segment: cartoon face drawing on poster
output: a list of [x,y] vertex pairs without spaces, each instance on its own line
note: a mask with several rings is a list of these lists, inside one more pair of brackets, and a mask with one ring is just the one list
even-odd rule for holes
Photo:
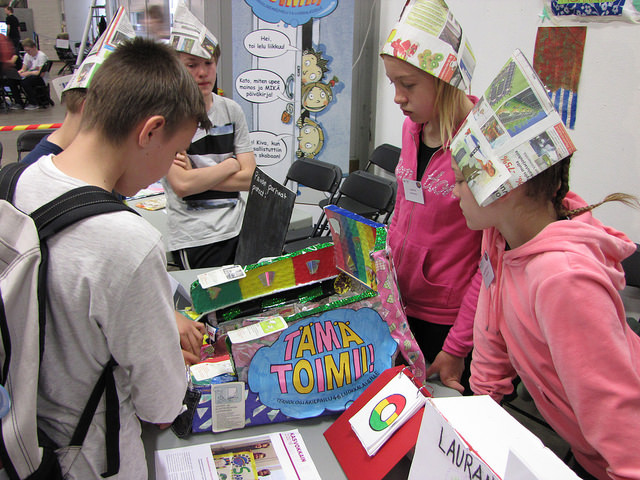
[[298,125],[300,128],[298,138],[298,149],[295,154],[299,158],[303,157],[313,159],[322,149],[324,145],[324,133],[322,128],[318,123],[306,117],[303,121],[297,121]]
[[303,51],[302,60],[302,70],[301,81],[303,85],[314,82],[320,82],[324,76],[324,73],[328,71],[327,64],[329,60],[322,58],[322,52],[313,50],[313,48]]
[[302,86],[302,104],[303,108],[310,112],[319,112],[326,108],[333,98],[332,86],[331,85],[318,82],[312,82]]

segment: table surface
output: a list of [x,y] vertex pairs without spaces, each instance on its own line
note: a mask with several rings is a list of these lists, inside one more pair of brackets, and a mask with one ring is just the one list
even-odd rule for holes
[[[307,419],[253,426],[244,429],[218,433],[203,433],[191,434],[187,439],[180,439],[170,429],[160,430],[157,426],[143,423],[142,436],[145,448],[150,480],[155,478],[155,451],[160,450],[221,441],[294,429],[298,429],[322,479],[340,480],[347,479],[323,434],[339,415],[339,413]],[[205,272],[209,269],[195,269],[169,272],[177,281],[188,289],[191,283],[196,279],[198,274]],[[409,465],[409,461],[403,461],[385,476],[385,480],[403,480],[407,478]],[[432,395],[437,397],[460,396],[458,392],[435,382],[429,384]]]
[[[158,198],[164,194],[132,200],[127,203],[161,233],[166,250],[168,251],[168,238],[167,215],[166,208],[151,211],[134,206],[147,198]],[[295,207],[294,205],[289,226],[289,230],[298,230],[311,227],[313,222],[311,213]]]

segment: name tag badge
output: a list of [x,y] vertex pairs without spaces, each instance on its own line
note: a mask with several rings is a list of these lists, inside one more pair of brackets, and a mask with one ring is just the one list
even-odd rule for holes
[[403,181],[405,197],[406,200],[411,201],[415,203],[424,204],[424,194],[421,183],[417,181],[405,178]]
[[482,256],[480,263],[480,268],[484,283],[487,288],[489,287],[494,280],[495,276],[491,263],[488,256],[487,252],[485,251]]

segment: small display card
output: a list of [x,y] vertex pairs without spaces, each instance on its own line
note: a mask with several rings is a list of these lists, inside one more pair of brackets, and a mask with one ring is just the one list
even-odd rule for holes
[[234,344],[255,340],[276,332],[284,330],[288,327],[287,323],[282,316],[271,316],[267,317],[262,317],[260,322],[240,328],[236,330],[230,330],[228,333],[229,340]]
[[395,376],[375,395],[366,403],[364,407],[349,419],[352,428],[369,456],[374,456],[386,441],[410,418],[426,403],[426,398],[411,379],[401,371]]
[[202,288],[205,289],[221,284],[229,282],[237,279],[247,277],[241,265],[226,265],[209,271],[205,273],[198,275],[198,280]]

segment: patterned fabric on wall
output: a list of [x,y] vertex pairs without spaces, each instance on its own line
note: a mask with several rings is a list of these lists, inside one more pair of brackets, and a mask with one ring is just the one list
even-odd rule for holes
[[539,27],[536,39],[534,58],[534,68],[550,92],[550,96],[555,106],[567,128],[574,129],[578,96],[578,86],[580,77],[586,33],[586,27]]

